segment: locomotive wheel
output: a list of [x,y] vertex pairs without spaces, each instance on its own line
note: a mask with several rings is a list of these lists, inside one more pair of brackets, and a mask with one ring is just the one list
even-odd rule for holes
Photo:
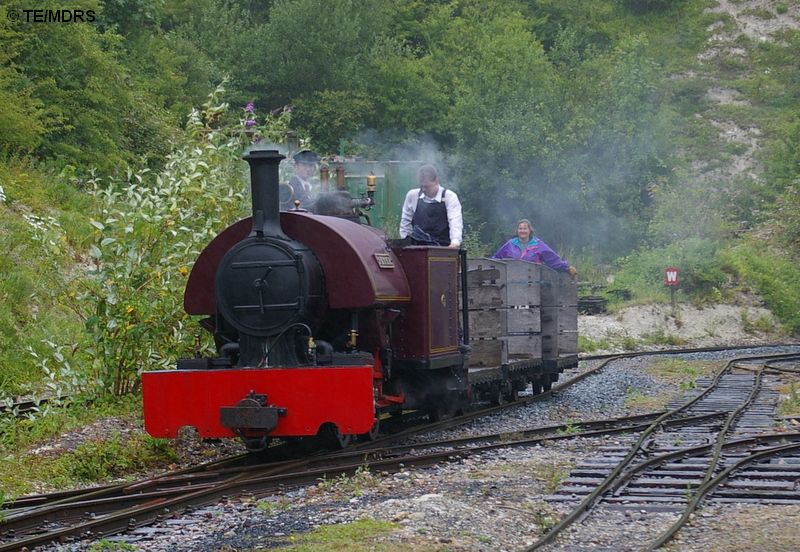
[[375,422],[370,430],[366,433],[359,435],[359,441],[373,441],[377,439],[380,433],[380,418],[376,413]]
[[304,456],[312,453],[315,451],[316,443],[314,438],[310,437],[294,437],[285,439],[290,455],[297,456]]
[[443,419],[444,415],[443,408],[439,405],[433,404],[428,407],[427,411],[427,415],[430,422],[433,423],[437,422]]
[[335,424],[328,423],[323,425],[319,432],[318,436],[322,445],[330,450],[341,450],[352,444],[354,435],[348,434],[342,434]]
[[380,417],[376,415],[375,422],[370,430],[366,435],[368,440],[372,441],[378,438],[380,431]]

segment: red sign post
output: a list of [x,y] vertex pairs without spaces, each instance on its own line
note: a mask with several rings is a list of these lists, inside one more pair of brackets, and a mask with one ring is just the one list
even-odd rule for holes
[[672,267],[667,267],[664,271],[664,284],[667,286],[679,286],[679,278],[680,272],[678,268]]
[[675,288],[679,285],[680,281],[679,274],[680,276],[680,270],[675,267],[668,267],[664,269],[664,284],[670,288],[671,304],[672,305],[673,317],[675,314]]

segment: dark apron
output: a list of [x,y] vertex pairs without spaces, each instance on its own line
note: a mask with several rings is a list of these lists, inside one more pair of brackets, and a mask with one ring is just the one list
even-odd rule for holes
[[[412,220],[412,228],[417,227],[421,230],[429,235],[439,246],[448,246],[450,242],[449,224],[447,214],[447,209],[443,199],[447,189],[442,188],[442,202],[425,202],[421,196],[419,199]],[[412,231],[412,241],[420,241],[415,239]]]

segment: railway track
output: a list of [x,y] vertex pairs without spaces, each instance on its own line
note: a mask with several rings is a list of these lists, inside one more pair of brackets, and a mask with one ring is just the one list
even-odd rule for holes
[[[796,504],[800,502],[794,483],[800,478],[800,433],[773,434],[776,412],[778,379],[773,374],[776,368],[795,372],[796,354],[734,358],[712,380],[698,381],[698,389],[682,404],[671,404],[666,412],[636,438],[630,438],[627,446],[608,447],[602,450],[602,455],[576,467],[557,494],[547,498],[552,502],[579,503],[542,538],[526,550],[536,550],[550,543],[567,527],[590,514],[590,510],[600,503],[605,508],[635,509],[640,512],[671,512],[680,514],[677,521],[644,549],[653,550],[668,542],[686,522],[693,511],[703,502],[749,502],[763,504]],[[725,413],[722,419],[708,419],[692,426],[668,427],[662,425],[677,416],[697,416],[712,413]]]
[[[448,429],[519,404],[545,400],[554,393],[566,388],[599,371],[614,359],[607,359],[600,364],[540,394],[521,398],[516,401],[470,412],[464,415],[412,428],[349,448],[343,452],[304,459],[270,463],[255,467],[246,465],[254,456],[245,455],[176,472],[130,484],[112,485],[93,489],[23,497],[5,505],[0,524],[0,552],[36,547],[52,542],[81,538],[98,538],[143,526],[186,509],[216,501],[223,497],[246,493],[263,494],[280,487],[315,483],[319,479],[349,475],[368,464],[372,470],[393,471],[408,465],[421,466],[453,459],[454,452],[466,454],[477,451],[510,446],[525,446],[547,439],[573,438],[584,433],[565,434],[574,424],[535,429],[528,433],[516,433],[513,441],[503,434],[433,442],[427,447],[421,445],[390,447],[394,443],[418,434]],[[640,429],[642,420],[618,420],[587,423],[586,430],[592,435],[608,431],[625,432],[624,425]],[[424,448],[446,448],[444,452],[421,453]]]
[[[173,473],[148,480],[65,496],[62,492],[48,500],[48,494],[13,502],[4,512],[5,516],[0,528],[0,551],[17,550],[72,538],[97,537],[135,528],[180,512],[184,509],[205,504],[225,496],[248,493],[257,497],[269,494],[280,488],[312,484],[319,480],[354,474],[359,469],[367,465],[373,470],[392,472],[409,467],[419,468],[443,462],[453,461],[470,454],[501,448],[530,446],[544,442],[634,432],[646,428],[660,413],[540,427],[510,435],[499,433],[410,445],[390,445],[351,450],[300,460],[273,463],[267,466],[253,466],[237,465],[239,458],[208,464],[199,469],[187,470],[180,474]],[[671,425],[691,424],[719,417],[719,412],[672,421]]]
[[313,484],[320,479],[352,474],[367,465],[373,470],[392,472],[408,466],[419,467],[449,461],[477,452],[497,448],[532,445],[544,441],[603,435],[645,432],[655,423],[678,432],[681,427],[716,427],[724,423],[725,411],[707,407],[686,412],[680,417],[665,419],[666,413],[656,413],[636,417],[576,422],[508,434],[495,434],[410,445],[396,445],[412,435],[453,427],[515,405],[546,398],[601,370],[617,357],[610,357],[594,367],[540,395],[520,398],[517,402],[476,411],[463,416],[409,429],[338,453],[252,466],[253,455],[246,455],[130,484],[109,486],[88,490],[24,497],[7,505],[3,511],[4,521],[0,523],[0,551],[30,548],[51,542],[82,538],[98,538],[149,524],[159,519],[176,515],[185,509],[214,502],[223,497],[247,493],[259,496],[269,494],[279,487]]

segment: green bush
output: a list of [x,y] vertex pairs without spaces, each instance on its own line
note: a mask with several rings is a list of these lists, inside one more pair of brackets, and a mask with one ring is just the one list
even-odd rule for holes
[[800,272],[797,268],[797,261],[784,254],[778,253],[765,248],[763,244],[751,240],[740,243],[723,251],[722,258],[742,280],[753,287],[763,298],[770,309],[786,327],[789,332],[800,333]]
[[224,90],[220,87],[201,111],[193,112],[188,127],[190,138],[170,155],[163,171],[154,175],[145,170],[135,173],[129,170],[124,182],[97,179],[86,182],[89,191],[99,208],[90,222],[94,229],[89,251],[88,268],[67,279],[64,289],[58,290],[59,297],[83,320],[89,337],[88,344],[77,353],[73,361],[89,368],[88,382],[118,395],[137,390],[141,370],[169,367],[181,350],[187,347],[193,337],[185,325],[188,318],[183,310],[182,295],[189,267],[205,244],[243,213],[245,187],[241,156],[243,134],[213,127],[227,108],[219,99]]
[[[227,104],[221,100],[225,90],[221,85],[210,96],[203,109],[192,111],[183,140],[168,157],[163,170],[155,174],[146,169],[136,172],[128,170],[124,180],[94,178],[83,183],[96,209],[88,221],[92,230],[88,240],[88,255],[82,259],[84,267],[52,282],[52,296],[76,314],[84,324],[85,334],[79,342],[47,343],[53,354],[37,357],[44,373],[74,374],[77,387],[89,391],[97,389],[118,395],[137,391],[142,370],[167,369],[191,346],[195,330],[183,308],[183,293],[190,267],[204,246],[224,228],[244,215],[247,202],[245,164],[240,158],[244,147],[257,138],[275,142],[285,129],[288,111],[269,118],[260,126],[252,108],[242,113],[242,118],[227,126]],[[75,373],[74,366],[81,366],[80,374]],[[255,125],[243,124],[255,120]]]
[[645,301],[666,301],[669,297],[669,289],[664,284],[664,269],[669,266],[677,267],[680,271],[680,284],[678,288],[680,294],[696,301],[718,300],[729,279],[723,268],[723,264],[718,253],[721,246],[718,242],[696,238],[690,238],[679,244],[672,244],[656,249],[639,250],[619,260],[620,269],[615,277],[614,286],[631,290],[636,300]]
[[0,258],[0,299],[11,307],[0,312],[0,396],[27,393],[71,394],[101,390],[122,394],[137,390],[141,370],[170,367],[192,342],[195,329],[188,326],[181,299],[189,270],[202,248],[220,231],[246,213],[247,179],[241,153],[255,139],[279,142],[288,126],[288,110],[243,128],[246,120],[258,119],[253,110],[230,114],[221,97],[225,89],[220,86],[201,109],[192,113],[186,129],[160,172],[127,170],[124,178],[79,178],[70,166],[48,177],[41,170],[27,165],[0,165],[0,245],[7,254]]

